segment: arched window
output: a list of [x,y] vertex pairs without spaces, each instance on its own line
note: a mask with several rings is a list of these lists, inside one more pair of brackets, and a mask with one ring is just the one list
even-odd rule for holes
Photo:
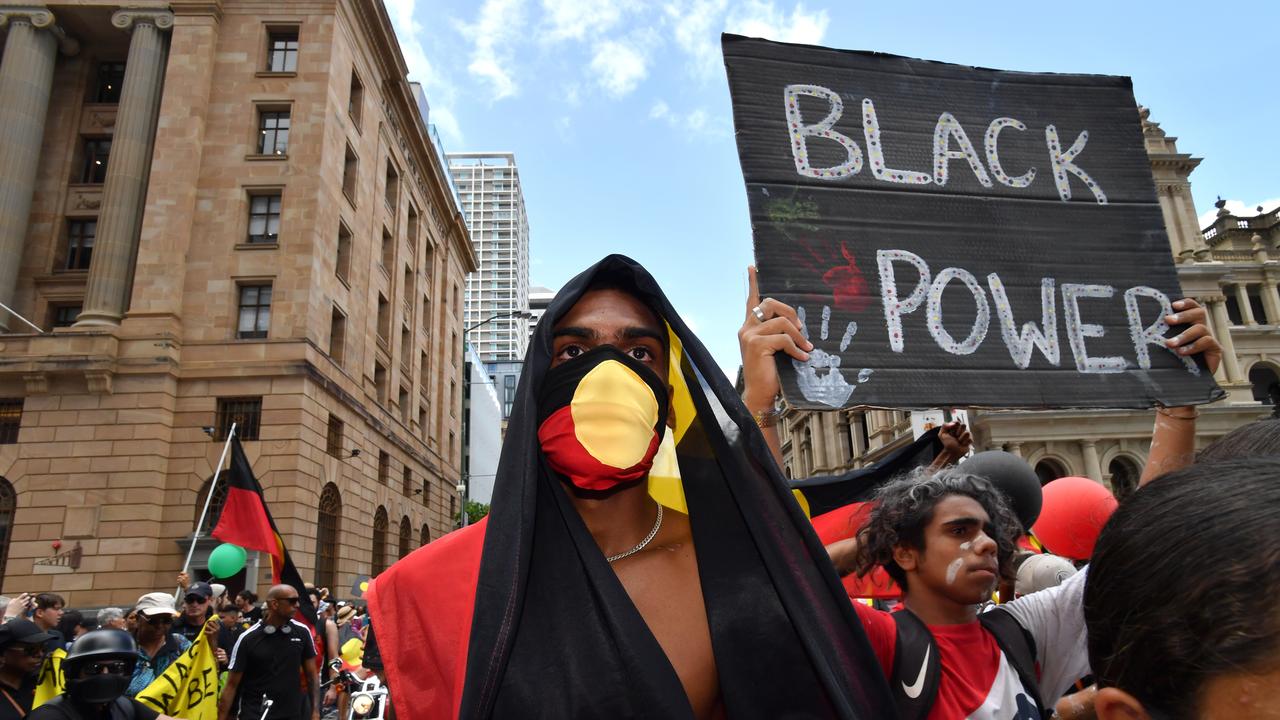
[[1039,479],[1042,486],[1053,480],[1066,476],[1068,471],[1058,461],[1047,458],[1038,462],[1034,468],[1035,472]]
[[410,545],[411,541],[411,525],[408,517],[404,516],[400,522],[399,531],[399,552],[398,557],[402,558],[408,555],[411,549]]
[[341,514],[341,500],[339,491],[334,483],[328,483],[324,488],[320,497],[317,527],[316,554],[316,571],[315,584],[321,587],[336,588],[336,571]]
[[1133,459],[1125,456],[1117,456],[1109,462],[1108,467],[1112,492],[1118,500],[1123,500],[1137,488],[1138,481],[1141,474],[1141,469]]
[[0,476],[0,585],[3,584],[7,562],[7,557],[14,519],[16,511],[16,493],[12,485],[4,478]]
[[384,507],[378,507],[373,522],[371,574],[376,576],[388,567],[386,558],[388,521],[387,513]]
[[424,523],[421,528],[419,537],[420,547],[426,545],[431,541],[429,525]]
[[1274,369],[1264,364],[1259,363],[1250,369],[1248,376],[1252,389],[1253,400],[1268,405],[1276,405],[1280,394],[1280,381]]
[[[206,536],[217,524],[227,497],[228,489],[228,478],[222,475],[218,475],[218,486],[209,505],[208,511],[204,525],[199,531]],[[199,492],[197,502],[194,509],[193,526],[199,522],[213,478],[209,478],[202,486]]]

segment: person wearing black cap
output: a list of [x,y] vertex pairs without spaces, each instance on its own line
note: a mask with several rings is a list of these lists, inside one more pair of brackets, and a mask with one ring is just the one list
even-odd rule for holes
[[0,667],[0,693],[5,697],[0,703],[0,720],[18,720],[26,716],[31,707],[38,672],[45,657],[45,645],[52,635],[43,631],[29,620],[19,618],[12,620],[0,627],[0,656],[4,660]]
[[190,642],[194,642],[199,637],[205,623],[212,614],[210,603],[213,593],[211,586],[204,582],[198,581],[190,584],[185,590],[182,600],[183,604],[180,609],[181,615],[174,623],[173,632],[181,635]]
[[34,710],[27,716],[27,720],[156,720],[163,717],[153,709],[125,695],[137,658],[137,649],[133,639],[124,630],[104,629],[85,633],[73,643],[62,665],[66,683],[65,693],[55,697]]
[[777,717],[878,718],[892,714],[892,700],[869,646],[820,542],[791,494],[752,418],[722,370],[677,314],[650,274],[629,258],[613,255],[581,274],[562,289],[533,332],[495,480],[492,510],[485,519],[417,550],[375,578],[367,595],[377,639],[398,718],[542,717],[766,718]]

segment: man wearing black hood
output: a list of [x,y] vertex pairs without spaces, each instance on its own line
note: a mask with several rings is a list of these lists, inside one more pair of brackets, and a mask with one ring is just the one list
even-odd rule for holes
[[566,285],[540,322],[529,350],[500,460],[491,512],[485,520],[424,547],[376,578],[367,596],[398,717],[412,719],[454,717],[748,718],[799,717],[878,718],[892,714],[892,702],[858,623],[813,531],[786,488],[754,421],[708,353],[686,328],[648,272],[626,257],[610,256]]
[[137,659],[137,649],[133,639],[125,630],[105,629],[85,633],[73,643],[62,665],[66,683],[65,693],[55,697],[34,710],[27,716],[27,720],[153,720],[169,718],[146,705],[123,695],[132,677],[133,667]]

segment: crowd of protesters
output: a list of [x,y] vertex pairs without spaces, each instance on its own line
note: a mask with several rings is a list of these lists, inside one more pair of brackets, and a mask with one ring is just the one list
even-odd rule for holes
[[[69,695],[80,664],[92,656],[98,660],[84,671],[118,679],[120,688],[104,690],[130,702],[183,656],[202,634],[207,635],[223,681],[220,718],[314,718],[338,713],[338,684],[331,684],[321,700],[319,693],[320,658],[329,660],[324,665],[326,679],[335,672],[330,663],[339,657],[343,642],[357,641],[349,650],[358,663],[368,622],[363,606],[332,598],[327,589],[308,586],[320,633],[297,619],[298,591],[288,586],[274,586],[260,602],[256,593],[247,589],[230,598],[224,585],[192,580],[185,574],[178,576],[179,594],[161,591],[145,593],[129,608],[70,609],[58,593],[25,594],[0,600],[5,610],[0,640],[0,720],[31,717],[38,676],[55,650],[65,654],[62,667]],[[91,683],[74,685],[82,697],[105,691]],[[144,720],[158,716],[139,703],[133,717]],[[58,712],[76,716],[78,699]],[[270,710],[263,714],[263,699],[271,698]]]

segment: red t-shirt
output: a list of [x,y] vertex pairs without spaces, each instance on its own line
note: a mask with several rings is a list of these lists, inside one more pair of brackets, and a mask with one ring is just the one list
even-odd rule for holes
[[[936,697],[928,718],[932,720],[1006,720],[1037,719],[1036,705],[992,635],[976,619],[972,624],[928,626],[938,648],[941,673]],[[917,677],[893,680],[893,667],[896,645],[896,626],[891,614],[871,608],[856,600],[853,604],[886,677],[892,682],[915,683]]]

